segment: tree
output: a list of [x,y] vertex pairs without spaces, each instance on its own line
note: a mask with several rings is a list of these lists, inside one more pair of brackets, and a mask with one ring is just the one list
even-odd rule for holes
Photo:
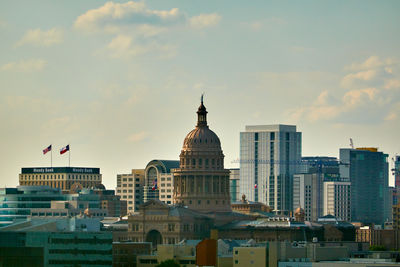
[[369,250],[372,251],[386,251],[386,250],[385,246],[381,245],[374,245],[370,246]]
[[181,266],[172,259],[168,259],[170,260],[166,260],[155,266],[158,267],[179,267]]

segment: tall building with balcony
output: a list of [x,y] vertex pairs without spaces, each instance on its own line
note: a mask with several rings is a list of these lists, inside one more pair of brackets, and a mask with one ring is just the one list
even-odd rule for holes
[[145,176],[144,175],[144,169],[132,169],[131,173],[127,174],[117,174],[117,180],[116,195],[120,196],[122,201],[123,200],[127,202],[126,207],[127,205],[127,213],[136,212],[141,204],[143,204],[143,192]]
[[286,212],[292,210],[293,201],[292,196],[293,176],[300,169],[302,142],[302,134],[296,130],[296,126],[278,124],[280,125],[270,125],[246,126],[245,132],[240,132],[240,194],[245,194],[248,199],[252,201],[261,202],[271,207],[276,212]]
[[341,178],[347,178],[351,183],[351,212],[352,220],[367,223],[382,224],[390,217],[389,213],[391,208],[389,204],[390,200],[388,184],[388,163],[387,159],[388,155],[378,151],[378,148],[363,148],[351,149],[345,148],[340,150],[340,159],[341,163],[340,168]]
[[46,185],[55,188],[61,189],[63,193],[75,192],[84,188],[92,188],[102,183],[102,176],[100,173],[100,168],[65,167],[35,167],[31,168],[22,168],[19,177],[19,185],[24,186],[41,186]]

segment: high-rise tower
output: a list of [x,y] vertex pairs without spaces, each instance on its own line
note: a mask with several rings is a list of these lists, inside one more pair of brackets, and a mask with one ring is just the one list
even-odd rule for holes
[[188,133],[184,141],[180,156],[180,167],[173,170],[174,180],[174,202],[183,204],[191,209],[203,212],[222,212],[231,211],[230,205],[229,182],[229,170],[224,168],[224,155],[222,151],[220,141],[218,137],[207,125],[207,113],[206,108],[203,103],[203,96],[197,112],[198,120],[195,129]]
[[296,126],[288,125],[258,125],[256,126],[246,126],[246,131],[240,133],[240,193],[246,195],[249,200],[263,203],[268,205],[277,213],[286,212],[292,210],[292,185],[293,174],[297,173],[300,166],[301,158],[301,132],[296,132]]

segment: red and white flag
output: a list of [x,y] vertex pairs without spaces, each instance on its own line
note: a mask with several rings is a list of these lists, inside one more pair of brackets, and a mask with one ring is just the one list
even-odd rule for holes
[[49,145],[48,147],[43,150],[43,154],[45,154],[50,151],[52,150],[52,145]]
[[60,154],[63,154],[70,150],[70,149],[69,145],[66,146],[60,149]]
[[255,183],[254,188],[257,189],[258,187],[257,183],[256,185]]

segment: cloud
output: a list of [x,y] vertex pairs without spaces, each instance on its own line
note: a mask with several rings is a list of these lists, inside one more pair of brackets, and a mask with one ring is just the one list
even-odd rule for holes
[[93,32],[105,30],[107,32],[114,32],[118,31],[119,27],[125,25],[141,25],[145,24],[150,25],[167,25],[179,23],[185,20],[185,16],[180,12],[178,8],[173,8],[170,10],[151,10],[147,8],[144,2],[136,2],[130,1],[126,3],[120,3],[108,2],[99,8],[90,10],[78,17],[74,24],[75,28],[86,31]]
[[253,31],[259,31],[265,29],[270,29],[274,28],[278,26],[282,26],[287,24],[287,22],[285,19],[277,17],[268,17],[270,18],[265,18],[265,19],[241,23],[243,26]]
[[13,62],[7,63],[1,66],[0,67],[0,71],[5,71],[26,72],[32,72],[39,71],[43,70],[47,63],[45,60],[41,59],[32,59],[28,60],[22,60],[18,62]]
[[131,1],[124,3],[119,3],[109,2],[98,8],[90,10],[78,17],[74,23],[74,28],[87,32],[103,32],[115,34],[126,34],[130,29],[144,36],[153,36],[165,32],[167,28],[174,26],[184,26],[188,25],[192,28],[200,29],[217,25],[221,19],[221,16],[215,13],[209,14],[201,14],[193,17],[189,17],[177,8],[173,8],[169,10],[154,10],[147,8],[144,2],[138,2]]
[[133,143],[142,141],[148,138],[149,136],[150,135],[146,132],[141,131],[143,132],[134,133],[127,137],[127,141],[129,142],[133,142]]
[[16,44],[16,46],[28,45],[43,46],[48,47],[62,42],[63,40],[63,31],[59,29],[53,28],[47,31],[43,31],[40,29],[36,29],[27,31],[21,39]]
[[203,28],[217,25],[220,21],[221,20],[221,16],[215,13],[211,14],[201,14],[197,16],[190,18],[190,25],[195,28]]
[[387,67],[396,64],[395,60],[391,59],[393,58],[388,58],[384,60],[381,59],[377,56],[371,56],[364,61],[365,62],[357,63],[353,63],[350,65],[345,67],[345,70],[350,71],[357,71],[374,69],[382,67],[382,66]]
[[390,80],[386,80],[385,83],[384,88],[387,89],[396,89],[400,88],[400,80],[394,79],[388,79]]
[[342,80],[342,86],[345,87],[351,86],[354,82],[357,82],[357,80],[366,81],[370,81],[373,79],[377,76],[377,71],[375,70],[365,70],[367,71],[363,71],[355,73],[351,73],[345,76]]
[[[400,84],[398,66],[393,59],[388,59],[384,60],[377,57],[371,57],[361,63],[353,63],[347,69],[355,72],[347,74],[342,78],[339,84],[347,90],[342,93],[339,87],[336,91],[322,91],[313,102],[306,106],[293,109],[288,112],[292,120],[297,121],[304,119],[311,122],[326,120],[335,120],[336,122],[367,123],[371,123],[386,120],[392,120],[397,119],[400,111],[397,102],[400,102]],[[390,65],[391,73],[386,71]]]
[[115,58],[127,58],[136,56],[148,53],[157,53],[160,57],[169,58],[175,56],[175,50],[173,46],[166,44],[162,45],[154,41],[151,41],[145,44],[141,45],[134,43],[134,38],[126,35],[119,35],[113,38],[106,48],[108,53],[110,57]]

